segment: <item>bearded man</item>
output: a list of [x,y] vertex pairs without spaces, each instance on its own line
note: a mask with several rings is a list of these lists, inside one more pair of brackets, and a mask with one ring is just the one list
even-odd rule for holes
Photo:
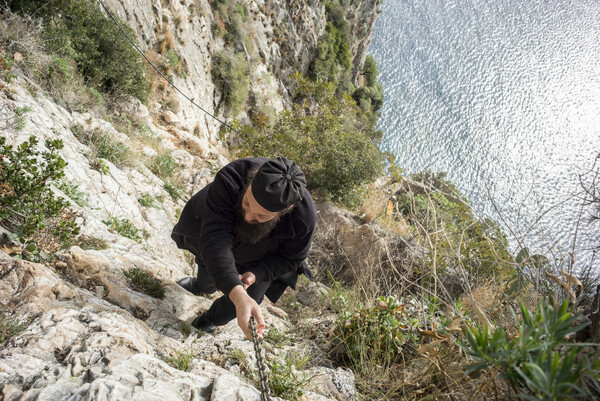
[[298,275],[303,273],[312,280],[312,275],[306,261],[312,241],[316,222],[316,212],[313,200],[306,188],[305,176],[295,163],[282,157],[273,159],[255,158],[239,159],[228,164],[217,173],[214,181],[192,197],[182,211],[179,222],[174,227],[172,237],[179,247],[194,253],[198,269],[196,277],[187,277],[178,281],[179,285],[195,295],[209,294],[219,290],[225,295],[215,300],[207,311],[199,315],[191,324],[199,330],[213,332],[217,326],[226,324],[237,316],[238,324],[246,336],[250,338],[249,319],[256,317],[258,334],[262,337],[265,325],[259,305],[265,296],[275,303],[288,286],[295,288]]

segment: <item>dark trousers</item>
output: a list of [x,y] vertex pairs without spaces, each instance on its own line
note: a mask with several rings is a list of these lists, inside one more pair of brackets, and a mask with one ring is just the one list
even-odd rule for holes
[[[205,316],[213,323],[217,325],[225,325],[236,317],[236,311],[235,306],[231,300],[225,294],[213,302],[210,308],[205,312]],[[196,256],[196,262],[198,266],[196,285],[199,290],[204,293],[214,293],[217,289],[215,284],[207,271],[203,262]],[[271,284],[271,282],[256,282],[247,289],[247,294],[259,304],[263,301],[265,293]]]
[[[294,288],[297,278],[297,272],[291,272],[274,281],[258,282],[248,287],[247,294],[259,304],[262,303],[266,292],[269,299],[275,303],[289,284]],[[195,246],[196,242],[178,234],[172,234],[172,238],[177,244],[180,249],[186,249],[193,253],[196,257],[196,263],[198,267],[196,285],[199,291],[206,294],[211,294],[217,291],[216,285],[207,270],[203,262],[198,256],[199,252]],[[213,302],[210,308],[205,312],[207,317],[213,323],[217,325],[225,325],[236,317],[235,306],[225,294]],[[247,270],[244,269],[238,272],[242,273]]]

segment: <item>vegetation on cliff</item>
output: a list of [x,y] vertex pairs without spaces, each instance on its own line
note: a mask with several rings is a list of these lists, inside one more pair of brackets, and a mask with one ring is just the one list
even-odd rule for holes
[[364,113],[349,95],[336,96],[334,84],[322,80],[314,81],[297,75],[295,79],[294,97],[296,101],[291,108],[280,113],[275,124],[271,125],[265,115],[256,115],[253,126],[244,125],[232,139],[231,148],[235,150],[240,157],[256,156],[269,157],[284,155],[296,161],[306,175],[309,189],[323,193],[348,203],[355,199],[356,190],[363,184],[372,181],[383,173],[384,154],[378,149],[379,134],[373,127]]

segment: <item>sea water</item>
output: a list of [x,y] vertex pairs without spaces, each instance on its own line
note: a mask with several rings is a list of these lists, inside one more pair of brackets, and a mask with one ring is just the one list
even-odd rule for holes
[[[447,172],[448,176],[469,199],[475,211],[500,223],[515,251],[522,245],[553,258],[562,258],[575,249],[575,267],[582,268],[593,263],[600,272],[599,259],[592,263],[593,252],[589,249],[600,243],[600,222],[589,223],[590,208],[581,208],[583,193],[579,178],[589,181],[588,172],[600,150],[600,2],[596,0],[384,0],[369,50],[377,62],[385,98],[378,127],[384,132],[382,147],[393,152],[407,174],[425,169]],[[575,248],[573,244],[578,220],[580,221]]]

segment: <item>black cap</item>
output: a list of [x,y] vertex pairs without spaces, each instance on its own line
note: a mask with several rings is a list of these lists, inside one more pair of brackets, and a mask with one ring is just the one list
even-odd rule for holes
[[272,212],[278,212],[302,200],[306,184],[306,180],[304,175],[300,169],[294,162],[281,157],[277,157],[268,161],[261,166],[257,172],[251,184],[252,193],[257,202],[265,209]]

